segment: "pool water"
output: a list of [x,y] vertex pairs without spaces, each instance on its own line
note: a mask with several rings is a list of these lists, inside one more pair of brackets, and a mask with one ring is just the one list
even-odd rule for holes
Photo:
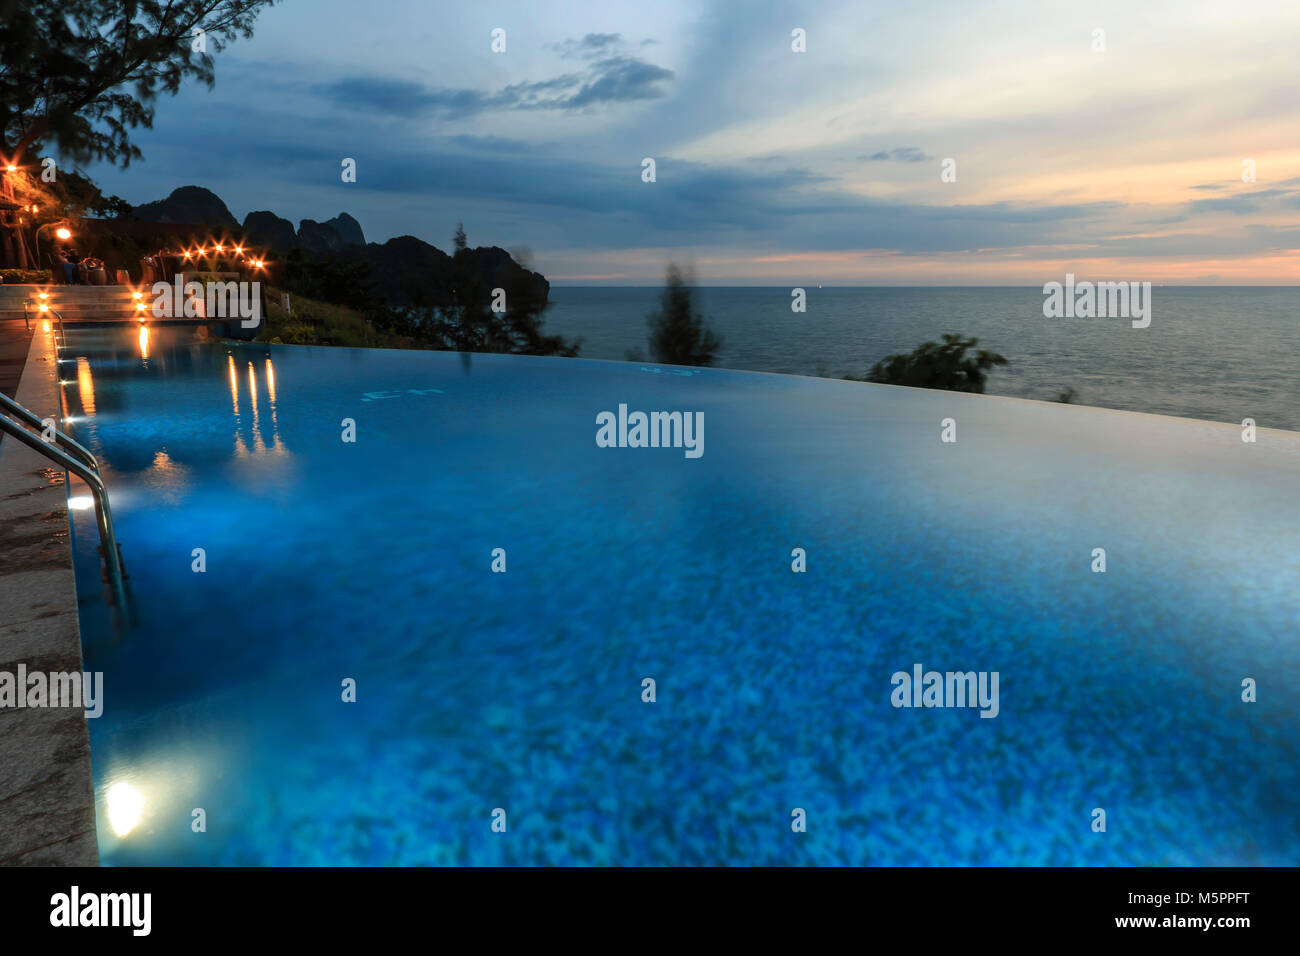
[[[74,513],[85,668],[105,673],[104,714],[90,723],[101,855],[104,864],[1300,864],[1300,434],[1262,430],[1252,444],[1233,426],[1060,405],[765,374],[532,357],[200,343],[183,330],[71,331],[62,374],[71,432],[101,458],[132,593],[129,618],[112,613],[100,577],[92,512]],[[598,448],[596,416],[619,408],[704,413],[704,455],[692,460],[679,448]],[[999,673],[999,709],[991,720],[972,707],[892,707],[892,674],[923,669]],[[123,791],[141,801],[138,823],[120,808]],[[944,418],[956,420],[957,442],[940,441]],[[1258,681],[1256,702],[1242,701],[1243,679]],[[793,549],[805,550],[807,572],[792,572]],[[1106,572],[1094,573],[1094,548],[1106,549]]]

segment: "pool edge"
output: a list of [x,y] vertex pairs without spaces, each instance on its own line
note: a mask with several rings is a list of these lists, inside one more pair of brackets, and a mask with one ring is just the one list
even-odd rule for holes
[[[10,438],[0,443],[0,552],[5,558],[0,580],[0,670],[15,674],[20,663],[31,671],[83,671],[83,662],[66,490],[66,474],[35,452]],[[0,708],[0,866],[98,866],[96,820],[88,725],[83,708]],[[54,336],[38,330],[33,336],[15,399],[42,417],[61,415]]]

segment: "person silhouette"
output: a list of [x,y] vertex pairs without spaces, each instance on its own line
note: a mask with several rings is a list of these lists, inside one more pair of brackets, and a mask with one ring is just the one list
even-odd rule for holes
[[65,283],[71,285],[76,283],[76,266],[66,247],[60,247],[57,251],[57,257],[63,268]]

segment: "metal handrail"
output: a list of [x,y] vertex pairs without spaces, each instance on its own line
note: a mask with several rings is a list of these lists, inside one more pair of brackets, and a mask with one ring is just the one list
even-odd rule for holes
[[66,332],[61,312],[50,307],[46,314],[50,314],[54,317],[56,324],[56,344],[62,347],[66,347]]
[[[99,476],[100,469],[96,458],[88,449],[55,427],[53,430],[55,443],[77,458]],[[46,423],[34,413],[4,394],[0,392],[0,407],[31,427],[44,431],[47,427]]]
[[[0,430],[82,479],[91,489],[94,500],[101,547],[107,570],[108,582],[120,607],[126,607],[123,563],[114,533],[108,495],[97,461],[87,449],[57,429],[53,429],[56,443],[69,451],[62,450],[25,427],[23,423],[42,430],[46,428],[44,421],[29,410],[7,396],[0,394]],[[18,422],[4,414],[5,410],[17,416]]]

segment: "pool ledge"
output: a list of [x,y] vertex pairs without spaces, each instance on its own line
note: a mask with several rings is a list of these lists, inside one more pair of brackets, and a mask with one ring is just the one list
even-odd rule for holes
[[[71,672],[83,669],[65,485],[66,474],[17,441],[6,439],[0,442],[0,672],[17,675],[20,663],[30,672]],[[87,720],[81,708],[0,708],[0,866],[93,866],[98,864],[95,810]],[[52,336],[38,331],[33,337],[16,398],[43,418],[60,414],[56,355]]]

